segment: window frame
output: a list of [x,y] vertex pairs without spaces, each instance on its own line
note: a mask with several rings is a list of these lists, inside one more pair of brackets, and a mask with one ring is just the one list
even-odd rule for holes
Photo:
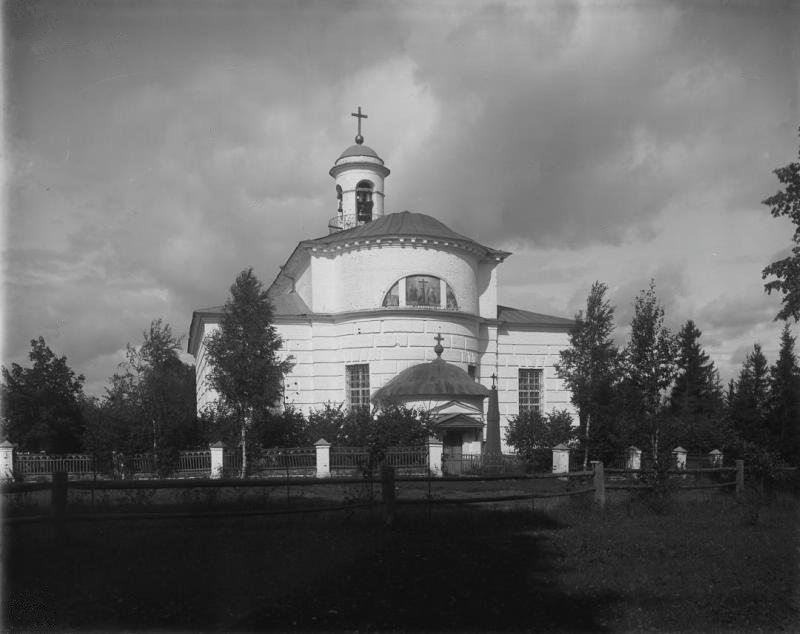
[[[414,273],[404,276],[394,281],[384,293],[380,303],[381,308],[396,308],[416,310],[423,309],[435,310],[460,311],[458,298],[451,284],[440,276],[428,273]],[[408,290],[407,279],[416,277],[424,277],[436,279],[439,283],[438,295],[439,299],[438,305],[430,305],[408,304],[407,299]],[[390,295],[397,286],[397,292],[398,304],[387,304]],[[451,296],[453,300],[454,306],[451,306],[448,301]]]
[[522,415],[529,412],[535,411],[539,413],[543,413],[544,407],[544,372],[543,368],[518,368],[518,384],[517,388],[518,406],[518,414]]
[[[369,363],[354,363],[345,365],[345,393],[347,406],[350,410],[363,409],[369,410],[370,406],[370,376]],[[354,380],[357,380],[354,386]]]

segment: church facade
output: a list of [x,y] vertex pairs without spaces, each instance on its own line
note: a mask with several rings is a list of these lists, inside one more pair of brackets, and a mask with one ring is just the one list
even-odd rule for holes
[[[566,345],[573,320],[498,305],[498,272],[510,254],[456,233],[430,215],[408,212],[384,213],[385,181],[390,172],[376,152],[364,144],[359,130],[356,142],[341,154],[329,172],[335,183],[337,214],[328,221],[328,235],[299,242],[268,289],[273,308],[275,328],[283,341],[282,353],[293,357],[294,366],[284,383],[284,401],[307,414],[327,402],[342,403],[351,408],[376,406],[377,392],[409,368],[439,360],[450,366],[449,373],[480,384],[475,394],[496,384],[502,437],[509,418],[526,410],[572,409],[569,394],[553,368]],[[426,402],[414,401],[440,415],[445,443],[466,453],[479,453],[485,432],[485,400],[444,393],[430,396]],[[194,311],[190,328],[188,350],[195,358],[199,412],[217,397],[205,382],[209,369],[203,341],[218,325],[223,306]]]

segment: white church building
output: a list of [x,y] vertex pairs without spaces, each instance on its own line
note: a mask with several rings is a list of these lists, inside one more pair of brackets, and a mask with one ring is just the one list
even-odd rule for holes
[[[360,129],[355,144],[345,149],[330,168],[338,209],[327,225],[327,235],[299,242],[268,289],[274,312],[274,325],[283,342],[282,353],[293,356],[294,366],[285,381],[284,401],[306,414],[330,401],[352,407],[379,406],[387,392],[402,402],[431,410],[440,423],[443,440],[450,449],[479,454],[484,437],[487,388],[497,384],[502,439],[509,418],[527,410],[573,409],[569,394],[553,369],[561,350],[567,347],[572,320],[498,304],[499,272],[509,254],[457,233],[430,215],[408,211],[385,213],[385,183],[390,171],[376,152],[365,144]],[[187,350],[195,357],[198,412],[217,397],[205,382],[209,370],[203,339],[218,326],[223,306],[193,311]]]

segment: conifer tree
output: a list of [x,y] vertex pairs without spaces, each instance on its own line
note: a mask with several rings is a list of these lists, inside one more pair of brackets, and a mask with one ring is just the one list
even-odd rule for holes
[[560,352],[560,360],[555,367],[559,376],[571,391],[573,404],[578,408],[580,436],[584,446],[584,470],[587,464],[590,440],[600,437],[603,432],[604,414],[611,396],[611,387],[615,380],[617,367],[618,351],[612,339],[614,328],[614,308],[605,297],[608,286],[596,280],[592,285],[587,299],[585,315],[582,310],[575,315],[575,325],[569,335],[570,347]]
[[260,415],[280,402],[283,390],[283,378],[293,365],[290,358],[281,360],[279,356],[282,341],[272,324],[273,312],[267,293],[251,268],[240,272],[230,290],[230,296],[226,302],[218,329],[209,335],[204,342],[211,367],[209,374],[209,385],[218,393],[223,404],[233,411],[238,421],[240,431],[242,458],[241,477],[245,476],[247,468],[246,436],[248,427],[256,415]]
[[766,448],[768,440],[768,435],[766,426],[769,409],[769,381],[768,364],[759,344],[754,344],[753,351],[747,355],[739,374],[736,384],[736,389],[732,399],[730,416],[732,425],[740,438]]
[[670,397],[670,409],[686,429],[688,441],[704,451],[712,449],[711,445],[719,447],[724,439],[721,426],[722,416],[722,391],[716,369],[699,342],[701,332],[692,320],[688,320],[677,334],[677,373]]
[[800,373],[794,348],[795,341],[787,323],[781,333],[781,344],[777,361],[770,369],[769,387],[770,395],[769,429],[772,448],[791,464],[798,465],[800,457]]

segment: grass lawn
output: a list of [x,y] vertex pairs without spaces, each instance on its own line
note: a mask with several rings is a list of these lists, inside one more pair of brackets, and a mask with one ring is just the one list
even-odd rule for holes
[[613,508],[601,513],[578,503],[549,513],[435,509],[430,519],[423,509],[401,507],[394,527],[388,528],[365,513],[356,515],[226,518],[78,523],[71,525],[66,548],[56,549],[46,525],[6,526],[2,546],[5,596],[3,614],[6,629],[178,630],[459,630],[754,631],[797,630],[798,568],[797,504],[783,503],[763,510],[757,526],[744,525],[742,509],[725,497],[710,504],[680,506],[667,515],[656,515],[642,506]]

